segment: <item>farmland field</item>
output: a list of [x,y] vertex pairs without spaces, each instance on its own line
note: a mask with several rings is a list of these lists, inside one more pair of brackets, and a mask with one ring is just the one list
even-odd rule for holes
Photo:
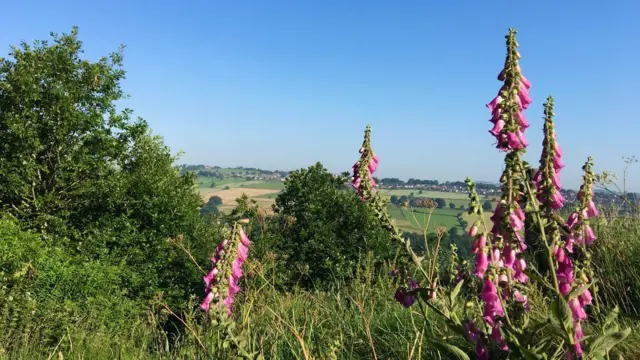
[[417,232],[421,232],[421,228],[425,228],[428,222],[429,232],[433,232],[436,227],[445,227],[448,229],[455,227],[461,228],[456,215],[461,212],[460,210],[442,209],[435,209],[429,218],[429,210],[425,209],[404,209],[394,205],[389,205],[388,208],[390,215],[395,219],[398,226],[405,231]]
[[[223,180],[218,180],[213,178],[199,177],[198,182],[200,186],[200,192],[201,196],[206,203],[211,196],[219,196],[222,200],[222,205],[218,207],[221,211],[226,212],[232,210],[236,205],[235,200],[245,194],[251,199],[256,200],[260,206],[270,209],[272,204],[274,204],[276,196],[284,187],[284,183],[281,181],[248,180],[239,178],[226,178]],[[213,188],[208,187],[212,180],[216,186]]]
[[417,189],[382,189],[383,193],[388,196],[394,195],[401,196],[405,195],[408,196],[412,194],[417,197],[435,198],[439,198],[455,200],[468,200],[468,194],[462,193],[447,192],[437,191],[423,191],[420,193],[421,190]]
[[[466,230],[471,226],[472,226],[475,221],[479,219],[479,216],[475,215],[476,214],[470,215],[466,212],[464,212],[463,217],[464,220],[468,222],[468,226]],[[493,212],[484,212],[485,222],[488,229],[486,230],[491,230],[493,223],[490,218],[493,214]],[[482,232],[483,228],[481,225],[480,229]]]
[[[425,213],[426,209],[419,208],[415,209],[404,209],[390,204],[388,208],[391,216],[395,219],[398,226],[405,231],[419,232],[429,223],[429,232],[434,231],[435,227],[442,226],[448,229],[455,227],[461,229],[457,216],[459,213],[463,213],[463,219],[472,224],[478,217],[467,214],[466,210],[459,210],[460,206],[468,207],[467,194],[433,191],[424,191],[420,195],[418,190],[382,190],[387,197],[393,195],[399,196],[413,194],[420,197],[437,198],[443,198],[447,203],[447,208],[435,209],[430,219]],[[205,202],[212,196],[220,196],[223,202],[219,209],[223,211],[229,211],[235,207],[235,199],[245,194],[250,198],[255,200],[263,207],[270,209],[278,194],[284,187],[284,182],[280,181],[247,180],[240,178],[227,178],[222,180],[206,177],[199,177],[200,193]],[[487,213],[488,226],[492,226],[489,218],[492,213]],[[455,209],[449,209],[449,203],[455,204]],[[216,184],[214,188],[208,187],[212,181]]]
[[280,190],[284,189],[284,182],[282,181],[252,181],[247,183],[248,184],[243,187],[246,187],[256,189],[265,189]]

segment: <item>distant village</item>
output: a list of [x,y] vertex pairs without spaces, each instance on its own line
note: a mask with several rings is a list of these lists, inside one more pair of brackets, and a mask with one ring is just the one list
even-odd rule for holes
[[[197,172],[199,176],[221,179],[228,178],[234,178],[250,180],[275,181],[284,181],[290,172],[277,170],[273,171],[254,168],[236,167],[238,168],[223,168],[218,166],[202,165],[184,165],[178,166],[182,172]],[[457,193],[468,193],[465,182],[460,181],[450,181],[440,182],[437,180],[431,180],[411,179],[404,181],[397,178],[375,178],[380,189],[414,189],[420,191],[433,191]],[[599,204],[604,206],[615,205],[624,205],[624,201],[621,196],[611,192],[601,191],[596,191],[594,195],[594,201]],[[484,182],[477,182],[476,187],[478,193],[489,197],[500,194],[500,184]],[[577,201],[577,191],[570,189],[562,189],[561,192],[569,204]],[[640,195],[633,193],[628,194],[628,200],[637,206],[640,206]]]

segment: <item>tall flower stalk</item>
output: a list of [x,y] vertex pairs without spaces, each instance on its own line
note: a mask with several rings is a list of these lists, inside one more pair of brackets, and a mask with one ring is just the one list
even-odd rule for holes
[[[522,253],[527,247],[523,239],[525,214],[520,205],[524,194],[523,184],[525,179],[519,169],[521,158],[528,144],[524,134],[529,125],[524,113],[532,101],[529,95],[530,83],[523,75],[518,61],[521,57],[517,49],[516,31],[511,28],[506,36],[507,53],[504,67],[498,76],[498,80],[503,81],[503,85],[497,95],[487,106],[491,113],[491,121],[494,125],[490,132],[496,139],[498,149],[505,152],[505,168],[500,179],[502,186],[502,196],[491,218],[494,224],[489,234],[483,233],[477,236],[472,250],[476,255],[476,267],[474,274],[484,282],[481,298],[484,303],[483,320],[491,328],[490,337],[503,351],[509,348],[502,338],[501,327],[506,324],[511,325],[510,315],[505,310],[505,304],[509,302],[526,304],[526,298],[514,283],[527,283],[528,277],[524,271],[527,265]],[[480,211],[476,196],[472,196],[471,208]],[[486,351],[478,346],[478,356],[483,358]],[[474,186],[469,193],[476,192]]]
[[379,158],[372,150],[370,140],[371,127],[367,126],[362,146],[359,151],[361,155],[360,159],[353,165],[353,180],[352,184],[363,201],[371,199],[374,195],[376,185],[373,174],[377,169]]
[[492,117],[490,121],[494,124],[493,128],[488,131],[496,138],[497,144],[497,148],[503,151],[508,151],[522,149],[526,147],[528,143],[524,135],[524,131],[529,127],[529,123],[523,113],[523,110],[527,109],[532,101],[529,95],[530,83],[522,74],[518,61],[521,57],[517,49],[518,45],[516,38],[517,31],[510,28],[509,33],[506,37],[507,53],[504,67],[498,76],[498,80],[503,81],[504,84],[496,96],[487,106],[490,109]]
[[553,119],[555,115],[554,110],[553,97],[549,96],[544,106],[544,112],[545,118],[543,148],[540,163],[540,167],[533,179],[537,189],[537,198],[541,204],[548,212],[552,210],[557,210],[563,207],[565,200],[560,191],[562,187],[560,182],[559,173],[564,166],[561,159],[563,154],[561,149],[556,139],[556,134]]
[[213,265],[211,270],[203,279],[205,283],[205,291],[206,295],[201,305],[202,309],[208,312],[212,305],[217,308],[223,303],[227,311],[228,315],[232,315],[232,304],[235,296],[239,291],[238,281],[242,275],[242,266],[248,255],[248,248],[251,243],[240,224],[236,223],[234,227],[229,240],[224,240],[218,246],[214,255],[211,260]]
[[[568,304],[572,314],[573,324],[573,334],[575,343],[568,353],[570,358],[574,354],[578,357],[582,356],[582,351],[581,341],[584,336],[581,324],[587,319],[586,306],[591,305],[593,297],[589,289],[590,285],[586,270],[587,265],[586,261],[581,261],[585,267],[581,269],[576,266],[582,255],[586,253],[586,247],[592,243],[596,238],[589,224],[589,219],[598,215],[598,211],[593,201],[593,183],[592,160],[590,156],[583,167],[584,172],[583,183],[578,194],[579,203],[576,209],[569,217],[566,226],[569,230],[564,237],[564,241],[557,245],[555,251],[556,260],[558,261],[557,276],[560,282],[560,291],[562,295],[568,297]],[[580,252],[575,249],[576,244],[580,248]]]

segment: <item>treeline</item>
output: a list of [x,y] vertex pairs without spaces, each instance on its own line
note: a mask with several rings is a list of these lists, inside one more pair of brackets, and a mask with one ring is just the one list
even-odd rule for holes
[[228,171],[224,173],[220,172],[222,168],[218,166],[209,166],[200,164],[196,165],[191,165],[183,164],[178,166],[181,172],[185,173],[188,172],[196,172],[200,176],[211,177],[215,177],[221,174],[251,174],[274,175],[279,175],[284,176],[290,172],[288,171],[272,170],[266,170],[250,167],[244,167],[240,166],[236,168],[227,168],[231,171]]
[[[427,180],[415,179],[411,178],[406,181],[401,180],[397,178],[380,178],[380,184],[384,186],[391,187],[416,186],[442,186],[458,188],[466,188],[466,184],[461,181],[450,181],[440,182],[437,180]],[[497,190],[501,187],[497,184],[485,183],[478,183],[476,188],[480,189],[491,190],[489,189]]]

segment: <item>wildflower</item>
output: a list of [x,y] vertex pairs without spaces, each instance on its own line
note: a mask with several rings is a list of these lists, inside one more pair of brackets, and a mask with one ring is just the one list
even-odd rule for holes
[[479,360],[487,360],[489,359],[488,355],[488,351],[487,347],[483,344],[482,340],[479,339],[476,344],[476,348],[477,358]]
[[487,253],[484,251],[480,251],[476,258],[475,266],[476,265],[474,272],[472,273],[480,278],[483,278],[485,273],[488,268],[488,262]]
[[513,278],[521,283],[525,283],[528,282],[528,277],[524,272],[524,270],[528,267],[524,258],[520,258],[516,260],[515,265],[515,272]]
[[574,274],[573,263],[570,258],[565,256],[562,262],[558,262],[558,266],[556,272],[556,276],[558,280],[560,293],[565,296],[571,291],[572,285],[575,279]]
[[374,189],[377,185],[374,179],[373,174],[377,169],[379,162],[379,157],[372,151],[370,141],[370,134],[371,130],[370,126],[367,126],[364,139],[363,144],[359,151],[361,155],[360,159],[353,165],[353,178],[352,185],[356,190],[358,194],[362,199],[364,201],[372,197]]
[[492,327],[495,323],[494,318],[497,316],[504,316],[504,311],[501,304],[497,294],[495,284],[490,279],[486,279],[483,287],[481,295],[481,299],[485,302],[485,306],[483,315],[483,319]]
[[464,335],[467,340],[472,343],[474,343],[478,340],[479,330],[476,324],[472,321],[469,321],[464,323],[463,327]]
[[473,237],[477,234],[478,228],[478,226],[474,223],[469,230],[469,235]]
[[529,123],[521,112],[528,108],[532,101],[529,95],[530,83],[522,74],[521,68],[518,63],[520,56],[517,50],[517,43],[515,39],[516,30],[511,30],[507,37],[507,57],[504,67],[498,76],[498,80],[504,82],[502,87],[494,99],[486,105],[489,109],[492,115],[491,122],[495,125],[489,132],[497,139],[497,148],[503,151],[517,150],[525,148],[528,144],[524,135],[524,130],[529,127]]
[[577,298],[574,298],[569,301],[569,308],[571,309],[572,313],[574,319],[584,320],[587,319],[587,315]]
[[572,231],[567,241],[572,243],[573,242],[589,245],[597,239],[588,221],[591,218],[598,216],[598,211],[593,201],[593,174],[591,168],[593,164],[590,156],[582,169],[586,172],[583,176],[583,182],[578,193],[578,198],[580,202],[577,208],[569,217],[566,224]]
[[502,334],[500,330],[500,326],[501,325],[497,324],[496,325],[492,327],[492,333],[490,334],[490,338],[500,346],[501,350],[505,351],[509,349],[506,343],[503,338]]
[[513,293],[516,300],[517,301],[522,304],[525,310],[529,310],[529,304],[526,295],[522,295],[519,290],[515,289]]
[[544,105],[545,122],[544,127],[544,132],[543,149],[540,161],[540,167],[533,180],[536,184],[537,190],[537,198],[547,209],[554,210],[558,210],[564,206],[565,200],[560,192],[561,186],[559,178],[559,172],[564,165],[561,162],[562,153],[556,151],[557,147],[556,134],[554,127],[553,116],[554,116],[553,97],[550,95]]
[[233,314],[231,306],[235,295],[240,291],[238,284],[239,279],[242,275],[242,266],[248,255],[248,248],[251,242],[240,225],[236,224],[234,228],[232,240],[225,240],[217,246],[215,255],[212,258],[213,268],[203,279],[205,283],[205,291],[206,295],[201,305],[202,310],[209,312],[211,304],[214,300],[216,307],[223,302],[229,315]]
[[483,234],[475,238],[472,244],[472,253],[475,254],[482,250],[486,247],[486,236]]
[[406,308],[412,306],[415,302],[415,297],[409,293],[409,291],[418,287],[417,283],[412,279],[409,282],[408,287],[402,287],[397,289],[394,297],[396,301],[397,301]]

